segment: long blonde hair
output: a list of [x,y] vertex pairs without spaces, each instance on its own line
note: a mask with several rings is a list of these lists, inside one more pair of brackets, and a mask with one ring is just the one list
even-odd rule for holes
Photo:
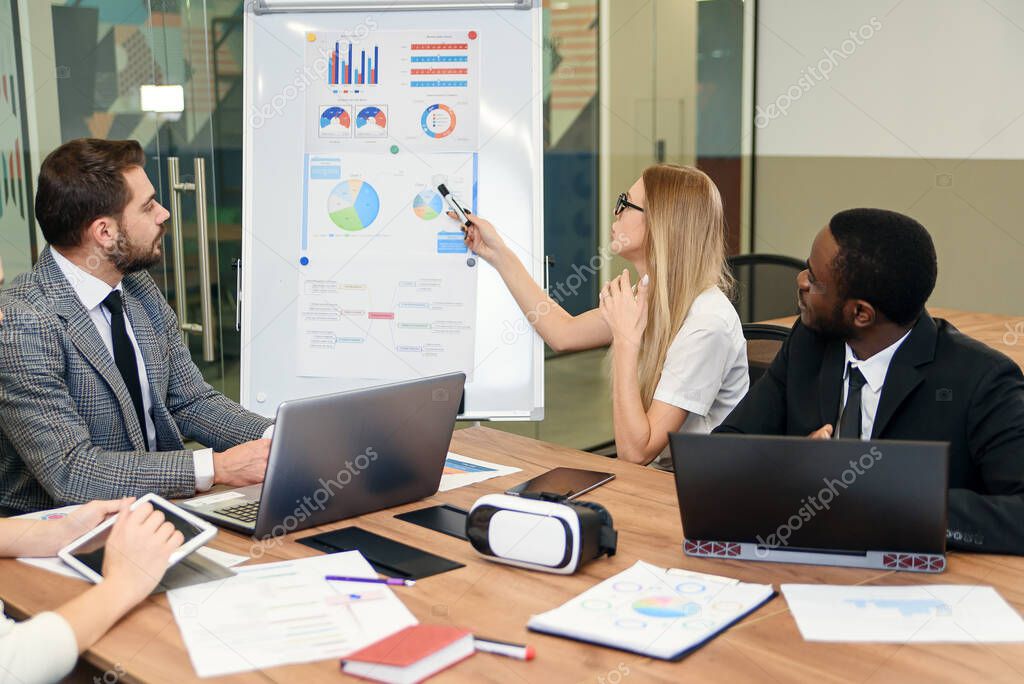
[[659,164],[648,167],[642,174],[646,199],[645,213],[646,231],[644,248],[650,282],[648,323],[642,337],[639,354],[638,377],[644,409],[650,407],[671,344],[681,328],[695,298],[709,287],[717,286],[727,295],[732,293],[733,281],[726,262],[725,224],[721,197],[717,187],[705,173],[693,167],[670,164]]

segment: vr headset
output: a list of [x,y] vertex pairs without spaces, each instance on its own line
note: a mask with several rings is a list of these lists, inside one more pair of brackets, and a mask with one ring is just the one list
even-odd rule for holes
[[610,513],[601,505],[588,502],[571,502],[563,496],[542,493],[518,496],[499,494],[486,495],[477,500],[468,514],[466,533],[475,550],[489,560],[519,567],[560,574],[572,574],[585,563],[603,555],[612,556],[616,553],[617,536]]

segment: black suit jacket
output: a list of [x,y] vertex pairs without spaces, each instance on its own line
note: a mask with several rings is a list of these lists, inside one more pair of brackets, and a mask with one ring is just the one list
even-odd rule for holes
[[[871,434],[876,439],[943,441],[950,442],[948,547],[996,553],[1024,554],[1024,377],[1019,366],[1003,354],[963,334],[945,320],[934,320],[925,312],[891,360]],[[715,432],[781,435],[807,435],[826,424],[837,425],[846,350],[842,340],[827,340],[798,321],[769,369]]]

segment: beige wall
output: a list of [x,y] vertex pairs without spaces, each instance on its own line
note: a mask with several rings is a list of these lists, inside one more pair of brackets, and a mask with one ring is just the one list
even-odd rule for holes
[[814,236],[837,210],[862,206],[884,207],[914,216],[931,232],[938,253],[939,271],[937,286],[930,305],[1007,314],[1024,313],[1024,285],[1021,274],[1024,256],[1024,163],[1010,160],[974,160],[787,157],[761,157],[757,160],[756,231],[756,251],[787,254],[805,259]]
[[1009,314],[1024,313],[1024,285],[1019,274],[1024,256],[1024,89],[1018,87],[1024,55],[1024,3],[999,0],[858,0],[759,0],[754,250],[806,257],[813,235],[840,209],[862,206],[886,208],[909,214],[923,223],[935,239],[939,260],[939,278],[932,305]]

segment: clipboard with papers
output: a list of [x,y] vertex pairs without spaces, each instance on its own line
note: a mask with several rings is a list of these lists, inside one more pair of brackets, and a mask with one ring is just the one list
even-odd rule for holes
[[776,594],[771,585],[749,584],[725,577],[658,567],[639,560],[630,568],[602,582],[553,610],[531,617],[528,624],[530,630],[640,654],[664,660],[677,660],[704,644],[773,598]]

